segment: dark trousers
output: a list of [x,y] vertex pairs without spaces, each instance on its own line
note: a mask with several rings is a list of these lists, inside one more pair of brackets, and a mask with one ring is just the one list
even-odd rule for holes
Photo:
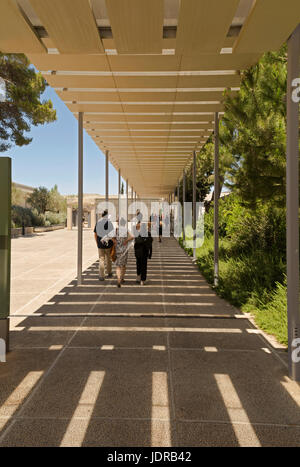
[[140,276],[141,276],[141,281],[146,281],[147,275],[147,256],[136,257],[137,275]]

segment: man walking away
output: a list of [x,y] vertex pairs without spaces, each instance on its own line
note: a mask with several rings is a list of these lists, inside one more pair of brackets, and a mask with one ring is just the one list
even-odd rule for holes
[[104,282],[105,278],[105,273],[109,279],[112,277],[112,271],[111,250],[113,243],[112,237],[114,237],[114,228],[112,223],[108,217],[108,211],[106,210],[102,213],[102,217],[97,223],[94,230],[94,235],[98,249],[99,257],[99,280]]
[[137,274],[137,278],[136,282],[145,285],[147,277],[147,264],[148,258],[151,259],[152,255],[152,244],[153,240],[149,231],[146,224],[138,223],[136,227],[136,232],[135,245],[134,245],[136,260]]

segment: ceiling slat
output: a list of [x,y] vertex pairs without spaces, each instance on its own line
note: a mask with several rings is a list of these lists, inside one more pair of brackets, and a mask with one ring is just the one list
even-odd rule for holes
[[[189,76],[161,76],[147,76],[143,77],[133,76],[119,76],[115,77],[109,76],[56,75],[44,75],[45,78],[52,87],[69,88],[93,88],[91,89],[113,88],[117,87],[122,89],[163,88],[173,89],[177,87],[186,89],[191,88],[206,88],[211,89],[215,88],[238,87],[241,79],[238,74],[234,75]],[[37,63],[31,62],[35,65]]]
[[89,0],[29,0],[34,9],[60,53],[70,54],[75,53],[99,53],[104,51],[96,23]]
[[[245,69],[257,62],[260,56],[260,53],[237,53],[235,54],[207,54],[191,56],[183,56],[182,58],[172,55],[107,55],[107,56],[99,54],[91,56],[87,55],[77,54],[73,56],[70,54],[63,55],[55,54],[50,54],[43,56],[37,54],[33,54],[29,57],[40,71],[56,70],[65,71],[82,71],[105,72],[110,71],[120,73],[144,73],[138,77],[142,83],[144,78],[148,78],[149,82],[154,78],[159,79],[161,88],[163,85],[163,73],[175,73],[179,71],[187,72],[192,71],[207,71],[240,70]],[[156,76],[146,76],[146,72],[156,73]],[[135,76],[121,77],[124,78],[131,78]],[[147,87],[156,87],[151,85]],[[166,76],[169,78],[173,76]]]
[[0,18],[1,22],[0,33],[0,50],[4,53],[37,53],[41,54],[46,53],[46,48],[39,39],[26,18],[14,0],[0,0]]
[[233,19],[235,13],[239,4],[239,0],[228,0],[224,1],[216,0],[181,0],[181,5],[180,9],[176,43],[176,54],[185,54],[189,55],[203,53],[219,53],[224,45],[226,36]]
[[137,114],[137,117],[141,116],[145,113],[151,114],[158,113],[170,113],[174,112],[179,113],[187,113],[194,114],[198,112],[223,112],[223,104],[193,104],[195,105],[173,103],[149,105],[147,104],[139,105],[135,104],[131,105],[125,104],[88,104],[67,104],[68,108],[73,112],[95,112],[118,113],[123,112],[131,114]]
[[234,48],[234,53],[250,53],[253,51],[260,53],[274,50],[278,50],[281,46],[288,38],[300,22],[300,0],[256,0],[248,17],[241,31]]
[[119,54],[159,54],[162,52],[163,40],[164,0],[106,0],[106,5],[113,34],[114,42]]
[[58,94],[61,99],[65,101],[88,102],[119,102],[121,99],[121,102],[163,102],[167,101],[172,102],[215,101],[222,101],[224,98],[224,94],[222,91],[194,92],[152,92],[90,92],[82,91],[84,92],[59,91]]
[[206,122],[214,120],[214,114],[213,112],[206,115],[141,115],[143,116],[135,115],[126,115],[126,120],[124,115],[95,115],[85,114],[85,120],[92,122],[105,122],[109,121],[119,122],[123,121],[126,122],[136,122],[141,121],[152,122],[154,123],[160,121],[166,122],[168,123],[173,121],[180,122],[191,122],[189,121],[198,122]]

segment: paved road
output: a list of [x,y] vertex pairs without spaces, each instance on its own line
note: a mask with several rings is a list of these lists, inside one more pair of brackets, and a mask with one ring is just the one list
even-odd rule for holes
[[[11,314],[27,314],[35,311],[56,293],[70,280],[77,274],[77,230],[68,231],[67,229],[37,234],[33,236],[21,237],[12,240],[12,260],[11,283]],[[84,230],[83,255],[84,266],[86,267],[97,259],[97,252],[93,235],[92,230]]]
[[[84,286],[76,287],[72,254],[74,247],[74,231],[56,234],[59,245],[55,246],[55,238],[48,236],[39,239],[39,248],[44,251],[44,267],[35,273],[26,262],[24,249],[24,262],[26,281],[52,269],[46,261],[46,251],[49,247],[63,258],[53,265],[51,280],[59,280],[60,291],[53,292],[51,297],[22,308],[33,316],[14,318],[15,327],[11,334],[12,348],[7,364],[0,364],[0,446],[249,446],[300,446],[300,386],[288,379],[283,351],[275,351],[246,318],[237,317],[235,309],[216,296],[174,239],[154,243],[154,254],[150,264],[148,286],[136,285],[134,259],[131,254],[125,286],[116,289],[115,278],[100,284],[97,278],[97,263],[91,262],[86,271]],[[88,240],[86,231],[86,258],[93,255],[93,243]],[[21,273],[21,262],[17,271],[14,267],[14,275]],[[69,283],[64,273],[74,275]],[[65,238],[66,257],[61,246]],[[43,257],[36,252],[36,262]]]

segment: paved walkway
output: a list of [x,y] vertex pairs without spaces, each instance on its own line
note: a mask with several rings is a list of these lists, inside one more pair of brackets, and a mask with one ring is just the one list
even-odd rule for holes
[[[101,284],[97,279],[97,262],[86,268],[84,286],[78,287],[73,279],[36,308],[34,303],[32,316],[13,318],[14,329],[11,334],[12,350],[5,365],[0,363],[0,446],[235,446],[300,446],[300,386],[288,379],[284,352],[273,350],[247,319],[238,315],[236,310],[215,295],[174,239],[169,239],[160,244],[155,240],[153,258],[150,263],[148,286],[136,285],[134,259],[131,253],[125,286],[117,290],[114,279]],[[34,272],[27,270],[25,278],[29,281]],[[40,272],[40,280],[49,266],[45,266]],[[44,242],[45,252],[51,243]],[[52,244],[53,256],[58,252]],[[22,310],[28,313],[30,309],[29,305]]]

